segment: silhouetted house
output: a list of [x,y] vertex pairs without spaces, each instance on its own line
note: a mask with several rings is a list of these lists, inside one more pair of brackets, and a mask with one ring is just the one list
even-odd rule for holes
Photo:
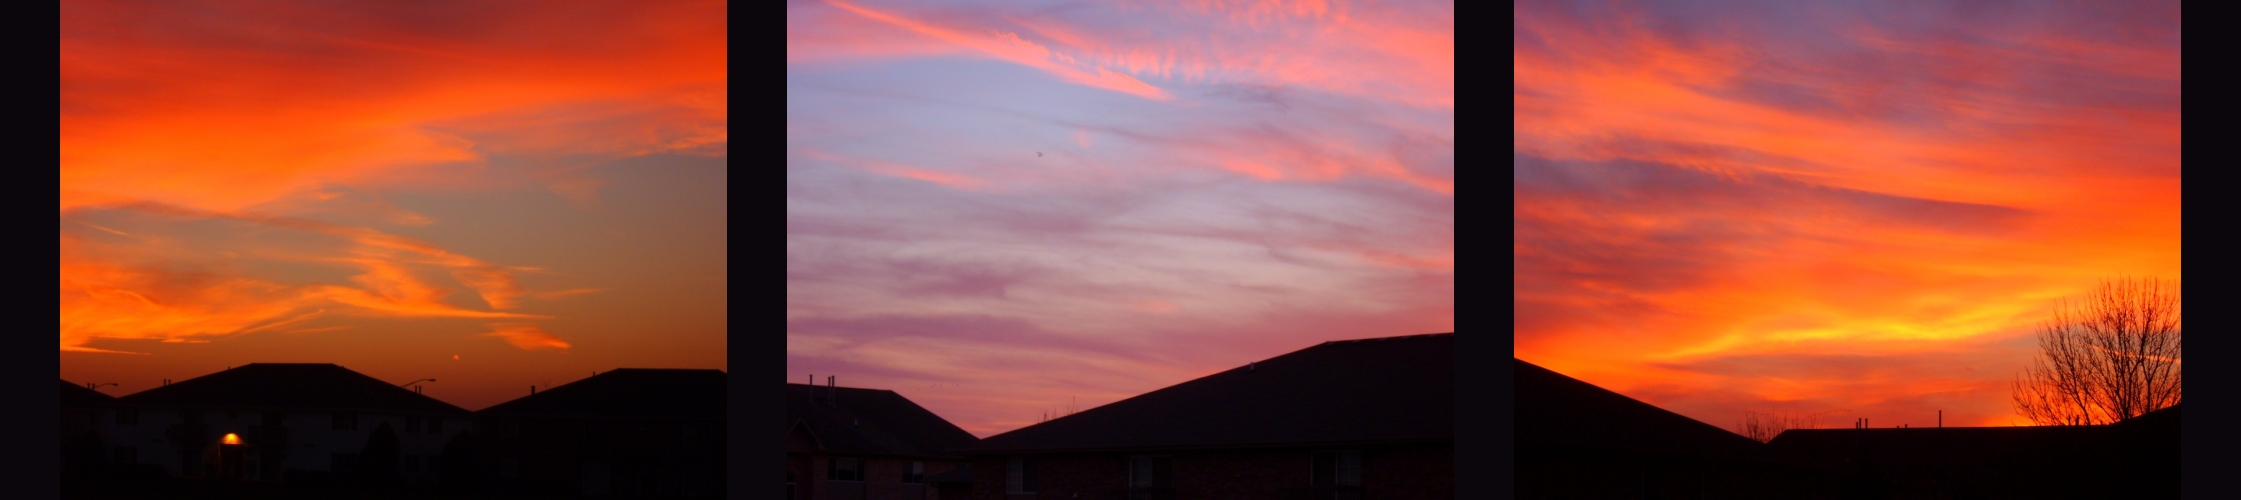
[[[424,482],[432,469],[428,463],[451,437],[468,427],[469,411],[333,364],[251,364],[121,397],[108,422],[113,463],[158,465],[169,476],[218,477],[251,480],[288,480],[288,475],[307,472],[317,476],[346,473]],[[368,448],[368,442],[381,443],[383,431],[394,435],[395,449]]]
[[62,463],[65,475],[80,475],[94,473],[103,462],[106,450],[105,439],[101,430],[101,420],[114,404],[115,398],[92,389],[61,380],[60,409],[60,439]]
[[1781,458],[1819,468],[1817,493],[1849,496],[1949,498],[2170,498],[2178,495],[2178,406],[2174,406],[2111,425],[2093,426],[1793,429],[1784,432],[1767,444]]
[[1056,499],[1448,499],[1454,497],[1454,335],[1450,333],[1327,342],[985,439],[966,450],[972,461],[972,498],[991,500]]
[[727,374],[717,369],[616,369],[476,412],[476,437],[502,488],[550,497],[577,496],[610,496],[628,498],[723,498],[725,494]]
[[1524,498],[1606,498],[1679,497],[1788,498],[1798,485],[1786,482],[1800,471],[1773,460],[1763,443],[1514,358],[1514,424],[1517,494]]
[[838,387],[829,383],[825,386],[794,384],[787,385],[787,473],[791,500],[852,499],[869,500],[959,498],[955,487],[945,491],[934,486],[932,478],[958,470],[965,458],[956,450],[977,441],[976,437],[891,390]]

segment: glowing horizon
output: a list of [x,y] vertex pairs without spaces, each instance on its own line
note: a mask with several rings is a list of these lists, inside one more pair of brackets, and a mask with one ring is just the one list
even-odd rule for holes
[[1517,357],[1723,428],[1732,428],[1745,411],[1804,413],[1845,410],[1885,425],[1931,426],[1942,409],[1947,426],[2022,423],[2010,408],[2009,384],[2035,350],[2031,332],[2060,298],[2077,296],[2104,278],[2180,278],[2180,36],[2177,2],[2095,6],[1961,2],[1894,5],[1747,2],[1618,4],[1533,1],[1513,6],[1514,351]]

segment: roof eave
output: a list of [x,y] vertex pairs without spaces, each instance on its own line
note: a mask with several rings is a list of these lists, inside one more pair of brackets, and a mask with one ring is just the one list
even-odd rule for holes
[[1093,453],[1147,451],[1206,451],[1256,449],[1273,449],[1357,446],[1403,445],[1454,442],[1454,436],[1440,436],[1367,439],[1214,444],[1196,445],[1142,445],[1087,447],[1030,447],[1008,448],[972,448],[959,451],[968,456],[1004,454]]

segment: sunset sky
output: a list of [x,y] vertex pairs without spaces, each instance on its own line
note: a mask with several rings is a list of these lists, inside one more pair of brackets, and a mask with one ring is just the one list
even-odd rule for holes
[[1448,2],[1125,2],[794,0],[787,3],[786,156],[787,248],[787,377],[796,384],[837,374],[840,385],[895,390],[976,435],[987,436],[1037,422],[1044,411],[1092,407],[1332,340],[1454,331],[1454,10]]
[[1514,348],[1517,357],[1706,422],[1731,429],[1745,411],[1828,412],[1822,423],[1839,428],[1862,416],[1876,425],[1933,426],[1941,409],[1947,425],[2006,425],[2022,422],[2010,408],[2009,385],[2036,351],[2031,332],[2060,298],[2079,296],[2098,280],[2120,277],[2180,278],[2180,10],[2177,2],[1577,2],[1527,1],[1513,7]]
[[529,386],[562,384],[617,367],[727,369],[728,115],[725,2],[76,1],[60,5],[60,372],[66,381],[120,384],[102,391],[119,396],[253,362],[332,362],[394,383],[434,377],[425,394],[476,410],[526,394]]

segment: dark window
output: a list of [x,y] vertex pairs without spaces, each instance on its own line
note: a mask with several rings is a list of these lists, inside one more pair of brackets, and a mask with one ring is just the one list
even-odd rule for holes
[[440,418],[430,418],[427,423],[427,433],[432,434],[443,434],[444,420]]
[[138,421],[138,414],[136,410],[132,409],[119,409],[115,411],[115,423],[125,425],[137,425]]
[[920,461],[913,461],[910,465],[910,469],[905,475],[903,482],[907,484],[920,484],[924,483],[925,474],[924,473],[924,463]]
[[351,413],[342,413],[338,412],[333,415],[333,430],[342,430],[353,431],[357,430],[358,424],[358,415]]
[[828,479],[834,481],[850,481],[859,482],[864,480],[861,460],[856,458],[832,458],[829,465],[830,471]]
[[519,476],[519,463],[518,459],[510,458],[500,460],[500,473],[502,477],[513,478]]
[[417,474],[421,472],[421,456],[417,455],[405,455],[403,462],[404,472],[412,474]]
[[520,423],[515,419],[508,418],[498,419],[497,423],[499,428],[498,432],[500,436],[507,437],[517,437],[520,433]]
[[357,464],[357,455],[350,453],[331,453],[330,471],[337,473],[345,473],[354,470]]
[[1032,460],[1026,457],[1014,457],[1010,459],[1007,475],[1007,493],[1035,493],[1034,470],[1034,465]]
[[1314,486],[1360,486],[1362,463],[1360,451],[1325,451],[1314,453],[1314,459],[1312,481]]
[[138,464],[137,448],[133,446],[117,446],[113,452],[113,462],[121,464]]
[[1171,486],[1171,458],[1166,456],[1142,456],[1130,458],[1130,474],[1129,485],[1133,488],[1163,488]]
[[421,417],[409,416],[406,419],[406,428],[405,432],[421,432],[422,425],[422,421]]

